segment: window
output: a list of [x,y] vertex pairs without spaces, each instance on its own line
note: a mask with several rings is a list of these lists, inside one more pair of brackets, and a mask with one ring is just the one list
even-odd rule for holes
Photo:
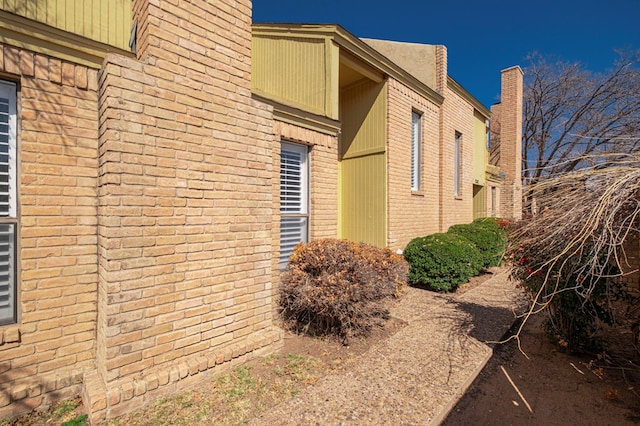
[[490,200],[491,208],[490,206],[491,213],[491,217],[496,217],[496,195],[497,189],[494,185],[491,188],[491,202]]
[[420,190],[420,185],[421,145],[421,115],[414,111],[412,114],[412,126],[411,149],[411,190],[416,191]]
[[458,132],[455,133],[454,158],[454,196],[461,196],[462,157],[462,134]]
[[283,142],[281,148],[280,183],[280,269],[284,269],[288,265],[289,258],[295,247],[299,242],[308,240],[308,158],[307,147],[299,145]]
[[0,324],[15,323],[17,319],[16,300],[15,258],[16,252],[15,236],[17,227],[17,202],[16,140],[16,84],[8,82],[0,81]]

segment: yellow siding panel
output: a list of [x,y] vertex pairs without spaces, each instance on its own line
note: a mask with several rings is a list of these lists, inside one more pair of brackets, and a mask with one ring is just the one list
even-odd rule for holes
[[342,129],[340,144],[341,159],[340,168],[340,223],[341,237],[354,241],[360,241],[383,247],[387,246],[387,210],[386,99],[386,91],[383,83],[368,81],[342,89],[340,102]]
[[341,186],[340,203],[341,212],[340,219],[340,237],[354,241],[367,243],[382,247],[387,245],[386,237],[387,233],[386,224],[386,153],[367,156],[344,160],[340,163],[340,182]]
[[281,37],[254,36],[252,48],[252,90],[271,99],[321,115],[328,115],[325,109],[326,99],[326,69],[325,40],[321,38],[315,39],[308,39]]
[[2,10],[49,25],[56,28],[125,50],[129,50],[128,46],[130,30],[132,23],[132,0],[0,0]]
[[386,90],[384,90],[384,82],[376,83],[370,80],[364,80],[364,82],[357,83],[342,90],[340,96],[341,121],[343,122],[342,130],[341,157],[347,158],[379,152],[384,152],[386,147]]
[[[57,0],[47,0],[46,9],[47,9],[46,13],[45,20],[40,20],[40,21],[57,28],[61,28],[58,25],[57,16],[59,15],[58,10],[59,5]],[[31,16],[27,16],[27,18],[31,18]]]
[[473,126],[473,177],[473,184],[484,185],[485,181],[485,176],[486,164],[488,164],[489,158],[487,143],[487,126],[483,116],[476,112],[474,113]]
[[53,0],[41,0],[38,7],[31,3],[27,3],[27,10],[24,16],[32,16],[36,21],[43,22],[47,22],[47,18],[49,5]]
[[[102,21],[101,20],[98,31],[97,38],[108,37],[108,30],[110,26],[109,18]],[[110,9],[110,3],[106,2],[100,2],[100,11],[101,11],[99,16],[104,16],[109,17]]]
[[486,190],[484,186],[473,185],[473,218],[474,220],[479,218],[486,217]]

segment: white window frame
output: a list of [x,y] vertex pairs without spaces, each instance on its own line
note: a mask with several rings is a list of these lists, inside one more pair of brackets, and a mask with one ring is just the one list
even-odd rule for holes
[[17,323],[17,291],[16,268],[17,262],[16,233],[18,228],[17,177],[17,85],[12,82],[0,80],[0,325]]
[[[308,242],[309,220],[309,150],[306,146],[283,141],[281,145],[280,176],[280,244],[279,265],[281,270],[285,269],[289,262],[289,258],[298,242]],[[292,162],[287,165],[287,155]],[[300,163],[295,163],[296,156]],[[285,176],[285,172],[289,177]]]
[[459,131],[455,133],[454,150],[454,196],[459,197],[461,196],[462,166],[462,135]]
[[422,154],[421,150],[422,140],[422,114],[416,111],[412,111],[412,120],[411,143],[411,191],[419,191],[421,188],[421,174]]

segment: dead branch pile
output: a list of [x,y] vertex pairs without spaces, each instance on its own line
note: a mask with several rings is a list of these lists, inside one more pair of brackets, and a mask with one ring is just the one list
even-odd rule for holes
[[518,225],[511,235],[512,246],[509,251],[514,264],[514,275],[521,280],[536,283],[532,296],[533,303],[527,316],[549,308],[554,299],[567,292],[575,292],[584,305],[593,301],[595,294],[603,294],[603,285],[605,298],[611,296],[609,284],[622,276],[636,271],[638,265],[631,261],[625,250],[625,243],[634,240],[638,244],[640,216],[640,156],[636,154],[605,154],[597,156],[584,156],[578,159],[581,163],[590,165],[581,169],[547,178],[527,187],[524,195],[530,215]]

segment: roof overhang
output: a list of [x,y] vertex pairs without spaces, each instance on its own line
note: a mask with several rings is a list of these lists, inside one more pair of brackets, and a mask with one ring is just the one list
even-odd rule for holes
[[448,88],[460,96],[472,105],[485,119],[489,119],[491,117],[491,113],[487,107],[486,107],[478,100],[472,95],[450,76],[447,76],[447,84]]
[[[298,24],[276,23],[256,23],[252,26],[254,34],[268,36],[300,38],[321,38],[332,41],[340,48],[340,60],[350,60],[349,66],[362,62],[376,71],[366,76],[375,80],[375,76],[379,73],[400,81],[419,94],[438,105],[442,105],[444,98],[440,94],[427,86],[405,70],[339,25],[335,24]],[[366,71],[365,67],[359,66],[360,71]],[[355,57],[357,61],[350,58]]]

